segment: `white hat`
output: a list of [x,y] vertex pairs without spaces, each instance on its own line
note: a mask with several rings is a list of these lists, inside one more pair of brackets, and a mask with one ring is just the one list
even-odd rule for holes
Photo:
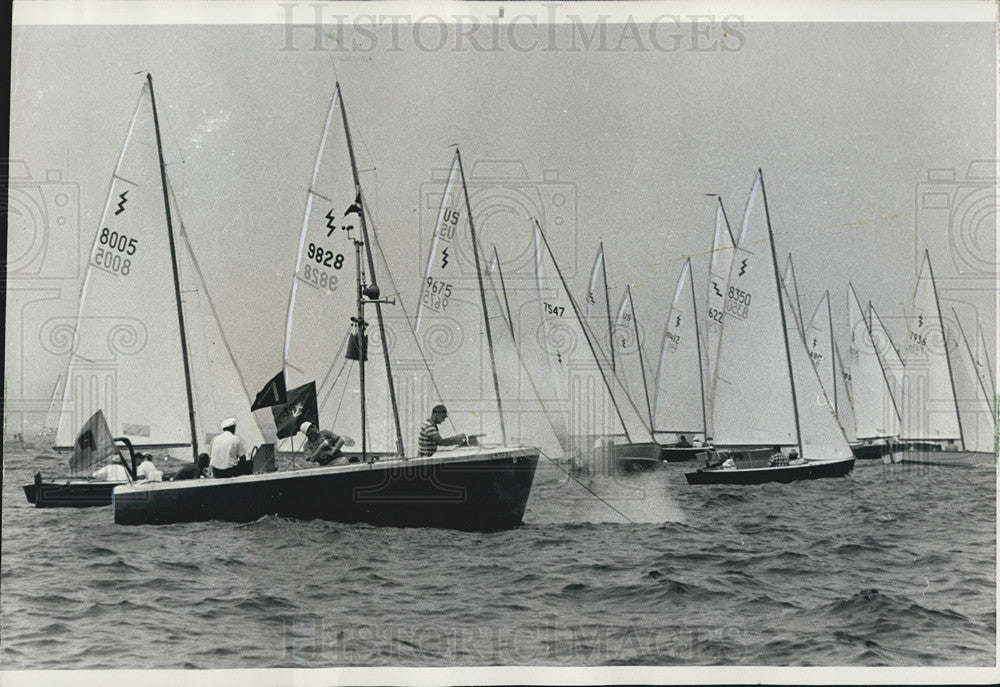
[[306,421],[301,424],[299,431],[303,433],[307,433],[307,430],[312,426],[312,422]]
[[231,417],[226,419],[221,423],[220,428],[224,430],[231,427],[235,428],[237,424],[236,418]]

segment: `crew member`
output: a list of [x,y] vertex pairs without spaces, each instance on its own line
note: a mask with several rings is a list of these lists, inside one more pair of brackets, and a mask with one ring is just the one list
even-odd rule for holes
[[461,445],[467,442],[467,435],[463,433],[450,437],[442,437],[439,431],[439,426],[447,417],[447,411],[446,406],[438,404],[433,408],[431,416],[422,426],[419,436],[419,456],[429,456],[434,454],[439,446],[448,445]]
[[210,450],[210,463],[214,478],[228,478],[252,472],[252,464],[247,461],[245,445],[241,438],[236,435],[236,418],[228,418],[221,423],[222,433],[213,438]]
[[322,465],[347,463],[347,459],[343,457],[341,450],[345,442],[343,438],[329,430],[322,430],[312,423],[307,421],[300,426],[300,432],[304,433],[307,439],[302,449],[307,461],[312,461]]

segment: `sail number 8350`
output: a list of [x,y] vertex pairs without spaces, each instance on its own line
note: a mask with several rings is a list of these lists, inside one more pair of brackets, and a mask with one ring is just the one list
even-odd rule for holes
[[725,306],[725,312],[741,319],[746,319],[749,314],[749,308],[751,301],[751,294],[735,287],[730,286],[728,290],[728,297]]

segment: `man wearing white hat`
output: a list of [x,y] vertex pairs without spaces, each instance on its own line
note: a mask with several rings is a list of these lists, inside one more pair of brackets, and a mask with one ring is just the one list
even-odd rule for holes
[[246,470],[251,465],[247,462],[245,444],[236,434],[236,418],[228,418],[221,423],[222,433],[213,438],[210,451],[210,463],[214,478],[234,477],[243,474],[249,474],[253,469]]
[[340,452],[346,440],[329,430],[321,430],[311,422],[306,421],[301,424],[300,432],[306,435],[306,441],[303,446],[303,452],[307,460],[315,462],[321,465],[327,465],[331,463],[338,464],[347,462]]

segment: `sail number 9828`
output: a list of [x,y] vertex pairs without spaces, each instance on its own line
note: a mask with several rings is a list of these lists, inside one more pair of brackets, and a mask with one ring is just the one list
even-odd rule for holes
[[322,290],[336,291],[338,282],[338,276],[330,274],[326,271],[312,266],[310,263],[306,263],[303,270],[302,279],[306,282]]

